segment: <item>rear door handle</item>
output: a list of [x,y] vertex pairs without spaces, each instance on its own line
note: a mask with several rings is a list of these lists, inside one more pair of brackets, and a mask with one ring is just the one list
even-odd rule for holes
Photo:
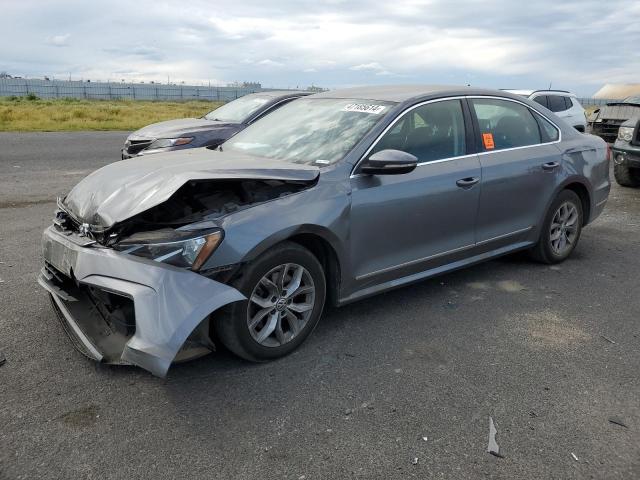
[[547,162],[542,165],[543,170],[545,170],[550,171],[555,169],[560,166],[560,163],[558,162]]
[[461,188],[469,188],[476,184],[480,181],[480,177],[468,177],[463,179],[457,180],[456,185]]

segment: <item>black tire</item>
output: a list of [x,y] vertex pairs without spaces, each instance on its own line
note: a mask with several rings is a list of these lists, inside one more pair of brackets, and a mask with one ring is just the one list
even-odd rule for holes
[[636,188],[640,187],[640,170],[634,170],[625,165],[614,164],[614,176],[618,184],[625,187],[631,187]]
[[[580,237],[584,221],[582,203],[580,199],[576,193],[570,190],[563,190],[558,195],[551,205],[545,217],[538,242],[530,251],[530,256],[536,261],[547,264],[551,264],[560,263],[570,256],[577,245]],[[567,250],[559,254],[552,248],[551,231],[551,224],[559,208],[566,203],[568,203],[574,206],[578,214],[576,225],[577,230],[570,246]]]
[[312,332],[317,324],[323,311],[326,295],[326,283],[324,271],[318,259],[307,249],[293,242],[283,242],[264,253],[255,260],[245,266],[239,277],[233,282],[233,286],[249,298],[261,279],[269,272],[280,265],[288,263],[300,265],[311,275],[315,289],[315,299],[311,315],[302,329],[288,342],[278,346],[264,346],[254,339],[250,332],[248,324],[249,306],[249,301],[235,302],[226,308],[216,316],[213,325],[215,336],[232,352],[240,357],[253,362],[263,362],[282,357],[290,353],[303,343]]

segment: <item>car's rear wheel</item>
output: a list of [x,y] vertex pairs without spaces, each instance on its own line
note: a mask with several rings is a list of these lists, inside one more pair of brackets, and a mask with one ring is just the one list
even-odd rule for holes
[[618,184],[622,186],[629,187],[640,187],[640,169],[632,169],[625,165],[614,164],[614,176]]
[[547,212],[538,243],[531,251],[531,256],[538,261],[549,264],[562,262],[569,256],[576,247],[581,234],[583,222],[583,213],[582,202],[576,193],[570,190],[563,190],[556,198]]
[[234,303],[224,311],[214,323],[217,336],[228,349],[242,358],[257,362],[271,360],[288,354],[300,345],[311,333],[317,324],[323,309],[326,293],[325,277],[321,264],[313,254],[298,244],[291,242],[285,242],[271,249],[246,266],[239,277],[234,283],[235,287],[247,297],[247,301]]

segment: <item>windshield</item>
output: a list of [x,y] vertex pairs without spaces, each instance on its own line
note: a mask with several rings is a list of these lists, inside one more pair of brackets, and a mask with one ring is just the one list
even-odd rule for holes
[[632,96],[624,99],[624,102],[627,103],[631,103],[640,104],[640,96]]
[[242,152],[246,154],[297,163],[323,165],[332,164],[344,157],[353,147],[389,110],[393,103],[369,100],[303,98],[290,103],[272,113],[236,135],[223,144],[223,149]]
[[204,118],[211,120],[216,120],[235,123],[242,123],[262,106],[272,99],[273,97],[257,95],[247,95],[232,101],[208,113]]

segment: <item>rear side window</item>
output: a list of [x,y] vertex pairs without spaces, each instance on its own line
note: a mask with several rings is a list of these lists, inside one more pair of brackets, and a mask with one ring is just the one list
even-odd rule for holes
[[541,143],[541,135],[538,123],[529,109],[523,105],[511,101],[494,99],[472,99],[471,102],[477,118],[480,130],[482,144],[485,150],[489,151],[533,145]]
[[543,95],[535,97],[533,101],[534,101],[544,106],[544,107],[548,108],[548,98],[546,95]]
[[572,108],[573,107],[573,103],[571,98],[569,97],[563,97],[565,98],[566,108],[567,110]]
[[551,142],[559,140],[559,132],[557,128],[547,120],[543,117],[537,113],[534,113],[535,118],[537,119],[541,127],[541,131],[542,137],[543,142]]
[[567,97],[555,95],[550,95],[548,98],[548,104],[549,104],[548,108],[553,112],[561,112],[567,110],[566,99]]
[[386,149],[394,149],[404,151],[417,157],[420,163],[466,155],[464,118],[461,104],[459,100],[446,100],[427,104],[416,108],[405,114],[378,142],[371,153]]

